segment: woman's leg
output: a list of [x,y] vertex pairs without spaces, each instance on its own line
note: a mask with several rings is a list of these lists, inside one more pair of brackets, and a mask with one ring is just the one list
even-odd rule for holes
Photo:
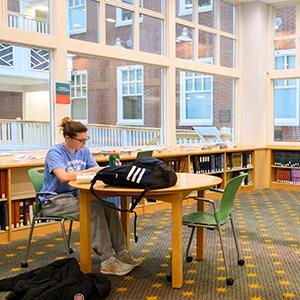
[[[106,215],[102,206],[95,206],[93,200],[91,203],[91,230],[92,248],[100,258],[101,261],[103,261],[115,254],[112,245],[109,226],[107,225]],[[42,206],[42,214],[45,216],[55,216],[66,215],[71,216],[79,220],[79,200],[71,194],[60,194],[46,201]]]
[[110,229],[103,206],[101,205],[97,205],[96,201],[91,201],[91,220],[92,242],[92,247],[98,256],[99,255],[101,262],[109,258],[115,254],[113,240],[112,242]]
[[42,209],[41,209],[43,217],[44,216],[57,216],[64,215],[71,216],[78,220],[79,220],[79,200],[71,194],[61,194],[51,198],[50,200],[46,200],[42,205]]
[[[108,207],[103,204],[101,200],[97,199],[93,201],[92,202],[92,207],[95,208],[100,208],[102,209],[104,214],[105,214],[105,218],[109,234],[110,234],[110,239],[112,246],[116,253],[118,253],[126,249],[126,239],[125,235],[120,219],[118,210]],[[112,203],[108,203],[110,205],[115,207],[116,206]]]

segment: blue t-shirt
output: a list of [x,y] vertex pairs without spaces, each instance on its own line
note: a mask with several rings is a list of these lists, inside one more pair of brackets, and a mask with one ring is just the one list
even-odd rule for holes
[[[53,146],[48,152],[45,159],[44,182],[41,192],[45,191],[50,192],[55,192],[59,194],[66,193],[71,193],[75,196],[79,195],[78,194],[78,190],[67,183],[61,183],[52,171],[57,168],[61,168],[68,172],[74,172],[91,168],[98,166],[97,162],[95,160],[91,154],[88,148],[84,147],[82,150],[78,150],[73,154],[66,149],[62,143]],[[50,197],[40,197],[42,201]]]

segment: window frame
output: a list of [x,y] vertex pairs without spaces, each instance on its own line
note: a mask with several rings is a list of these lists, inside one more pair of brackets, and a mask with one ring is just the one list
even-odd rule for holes
[[[72,1],[74,3],[75,0],[69,0],[67,1],[68,13],[68,34],[70,35],[83,33],[87,32],[87,7],[86,0],[81,0],[79,1],[84,1],[84,4],[70,6],[70,1]],[[71,30],[70,25],[70,20],[71,10],[74,10],[79,8],[82,7],[83,7],[85,12],[85,17],[84,15],[85,23],[84,21],[85,26],[84,27],[79,29]]]
[[[86,119],[75,119],[74,117],[74,120],[84,123],[88,123],[88,75],[87,70],[77,70],[71,72],[70,90],[71,100],[70,111],[70,115],[73,119],[72,113],[72,109],[74,98],[75,100],[80,99],[84,99],[85,97],[85,101],[86,105],[85,104],[86,109],[85,116],[86,114]],[[72,76],[77,76],[80,75],[80,81],[81,92],[83,87],[84,86],[86,86],[86,95],[83,97],[74,97],[72,95],[72,89],[73,87],[76,94],[76,88],[79,86],[76,84],[76,80],[74,80],[75,85],[72,85]],[[85,75],[86,77],[86,81],[85,85],[82,84],[82,75]]]
[[[133,14],[133,18],[131,19],[126,20],[122,20],[122,10],[123,8],[116,7],[116,20],[115,27],[119,27],[131,25],[133,24],[133,22],[135,11],[133,10],[125,9],[131,11]],[[143,21],[143,14],[141,14],[141,16],[139,18],[139,22],[142,23]],[[139,6],[142,6],[143,4],[143,0],[139,0]]]
[[[179,1],[179,7],[178,16],[184,16],[193,14],[193,7],[189,8],[186,8],[187,3],[185,3],[189,0],[185,0],[183,3],[183,1]],[[198,13],[202,12],[206,12],[213,11],[213,0],[208,0],[210,1],[210,5],[202,6],[202,7],[198,5]],[[193,0],[191,1],[194,2]]]
[[[144,66],[142,65],[131,65],[129,66],[121,66],[117,67],[117,125],[144,125]],[[142,92],[139,94],[129,94],[127,95],[137,96],[141,96],[142,119],[123,119],[123,98],[124,96],[122,90],[122,86],[123,82],[122,77],[122,71],[138,70],[139,68],[142,72]],[[134,82],[137,83],[136,79]],[[130,82],[129,79],[128,82]]]
[[[296,78],[292,79],[293,78],[289,78],[287,79],[274,79],[273,83],[274,89],[274,117],[273,115],[274,126],[299,126],[299,103],[300,99],[299,94],[299,81],[300,79]],[[296,89],[296,99],[295,108],[296,116],[292,118],[276,118],[275,115],[276,104],[275,101],[276,100],[275,95],[275,91],[278,90],[285,90],[288,89]],[[290,56],[294,55],[296,59],[296,49],[285,49],[283,50],[276,50],[274,54],[274,66],[275,70],[285,70],[290,69],[286,67],[288,67],[287,60],[288,56]],[[281,57],[283,56],[284,58],[284,68],[282,69],[277,69],[276,66],[276,59],[277,57]],[[288,81],[290,80],[296,80],[296,84],[294,85],[289,85]],[[281,81],[283,81],[283,85],[277,86],[279,85],[275,85],[276,80]]]

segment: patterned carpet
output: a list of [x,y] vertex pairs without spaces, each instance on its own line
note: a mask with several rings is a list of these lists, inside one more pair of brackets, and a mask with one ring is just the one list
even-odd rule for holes
[[[207,231],[206,259],[201,262],[184,263],[184,285],[182,289],[172,289],[170,284],[166,279],[166,275],[170,273],[171,219],[171,210],[167,209],[163,211],[143,215],[138,217],[138,227],[139,243],[132,242],[132,254],[137,257],[143,259],[143,264],[124,277],[108,276],[112,283],[112,290],[108,299],[139,299],[143,300],[206,299],[211,300],[240,299],[251,300],[300,299],[300,192],[264,189],[239,194],[236,203],[237,208],[235,218],[237,230],[239,234],[242,251],[246,262],[244,266],[238,266],[236,253],[232,235],[227,226],[224,230],[225,236],[225,250],[229,259],[230,276],[234,278],[235,282],[233,286],[227,286],[225,282],[225,276],[220,245],[216,231]],[[44,238],[39,238],[34,245],[30,270],[46,264],[63,256],[63,243],[57,235],[51,234]],[[24,271],[19,267],[25,252],[25,241],[19,241],[0,245],[0,277],[14,276]],[[78,259],[79,249],[79,237],[78,232],[74,232],[73,241],[74,254]],[[94,256],[93,261],[94,272],[99,268],[99,260]],[[189,232],[188,229],[184,229],[184,243],[186,247]],[[184,207],[185,213],[194,210],[195,205]]]

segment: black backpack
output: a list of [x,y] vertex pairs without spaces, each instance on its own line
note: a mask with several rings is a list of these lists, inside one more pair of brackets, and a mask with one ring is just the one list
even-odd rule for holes
[[92,180],[90,188],[91,193],[99,199],[104,200],[97,196],[96,192],[93,187],[97,180],[102,180],[105,184],[115,186],[144,189],[142,193],[137,198],[133,198],[130,209],[128,210],[113,207],[109,202],[105,202],[105,205],[118,210],[130,212],[135,214],[134,223],[134,229],[135,241],[137,241],[136,230],[136,220],[137,216],[134,209],[147,192],[152,189],[157,189],[169,187],[175,185],[177,181],[177,175],[165,162],[159,159],[151,157],[144,157],[123,165],[119,166],[107,167],[99,171]]

